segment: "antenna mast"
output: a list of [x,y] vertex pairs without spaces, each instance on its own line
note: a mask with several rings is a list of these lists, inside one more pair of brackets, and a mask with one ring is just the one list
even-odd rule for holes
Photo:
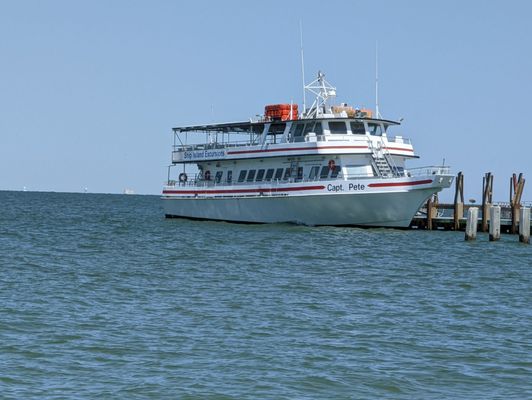
[[376,118],[381,118],[380,112],[379,112],[378,91],[378,41],[376,41],[375,65],[375,100],[376,104],[375,106]]
[[303,108],[302,113],[306,113],[306,102],[305,85],[305,81],[304,60],[303,39],[302,22],[300,19],[300,41],[301,61],[302,80],[303,92]]

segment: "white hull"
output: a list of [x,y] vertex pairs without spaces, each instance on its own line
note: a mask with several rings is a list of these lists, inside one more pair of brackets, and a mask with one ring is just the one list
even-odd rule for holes
[[[408,179],[394,179],[389,183],[390,187],[380,189],[360,191],[351,191],[343,190],[338,192],[325,190],[319,191],[315,194],[282,193],[282,187],[276,195],[269,194],[238,196],[214,196],[202,191],[200,195],[184,196],[168,190],[162,198],[166,217],[175,217],[255,223],[293,223],[309,225],[338,225],[397,227],[408,227],[414,215],[426,200],[433,194],[450,185],[452,178],[448,176],[431,176],[431,183],[408,187]],[[350,182],[343,181],[344,189]],[[396,188],[395,184],[405,187]],[[338,180],[333,183],[338,186]],[[328,181],[323,186],[328,187]]]

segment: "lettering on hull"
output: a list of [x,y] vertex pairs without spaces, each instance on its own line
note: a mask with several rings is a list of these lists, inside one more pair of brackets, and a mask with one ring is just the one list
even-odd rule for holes
[[182,156],[184,160],[205,160],[210,159],[225,158],[226,154],[225,150],[196,150],[194,151],[185,151]]
[[348,184],[342,183],[338,184],[328,184],[327,187],[327,191],[332,192],[356,191],[365,191],[366,189],[366,185],[358,183],[350,183]]

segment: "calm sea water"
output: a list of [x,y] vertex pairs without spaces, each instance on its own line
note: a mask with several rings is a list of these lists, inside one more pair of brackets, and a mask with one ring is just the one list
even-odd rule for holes
[[489,243],[484,235],[473,243],[463,241],[463,233],[269,225],[244,225],[164,219],[159,197],[149,196],[0,192],[0,399],[128,398],[246,399],[521,399],[532,398],[532,246],[519,244],[516,236],[504,236],[500,243]]

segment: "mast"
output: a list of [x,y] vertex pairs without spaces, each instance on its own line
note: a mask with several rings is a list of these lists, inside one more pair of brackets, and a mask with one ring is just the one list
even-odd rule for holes
[[304,60],[303,39],[302,22],[300,19],[300,43],[301,63],[302,78],[303,94],[303,108],[302,113],[305,113],[306,109],[306,98],[305,81]]
[[375,110],[376,118],[381,118],[379,110],[378,93],[378,41],[376,41],[375,65]]

